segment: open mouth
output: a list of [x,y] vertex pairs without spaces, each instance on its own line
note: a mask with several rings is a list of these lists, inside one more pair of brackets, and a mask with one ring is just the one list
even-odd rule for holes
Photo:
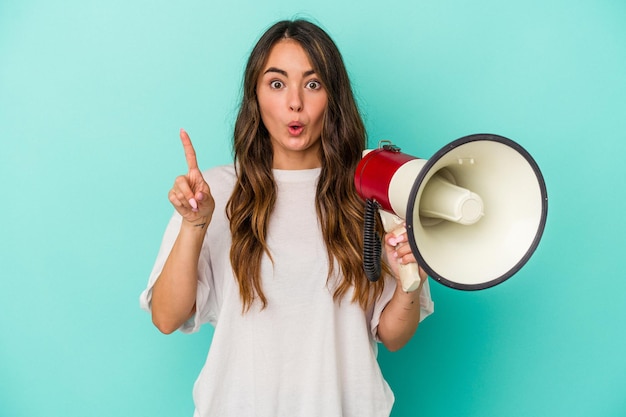
[[290,123],[288,126],[289,133],[294,136],[297,136],[303,132],[304,127],[302,124],[298,123]]

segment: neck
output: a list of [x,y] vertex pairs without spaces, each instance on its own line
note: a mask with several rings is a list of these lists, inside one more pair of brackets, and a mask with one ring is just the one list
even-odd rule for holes
[[278,158],[274,157],[272,167],[273,169],[290,170],[301,170],[319,168],[321,167],[321,161],[317,158]]

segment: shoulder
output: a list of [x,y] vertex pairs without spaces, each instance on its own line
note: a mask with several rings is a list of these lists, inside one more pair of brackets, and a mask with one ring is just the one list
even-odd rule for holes
[[234,165],[223,165],[214,167],[204,171],[202,173],[206,181],[212,189],[215,187],[223,187],[232,188],[236,180],[236,174],[235,170]]
[[234,181],[236,177],[235,169],[233,163],[228,165],[223,165],[214,167],[206,170],[202,172],[204,177],[207,182],[211,180],[215,181],[226,180]]

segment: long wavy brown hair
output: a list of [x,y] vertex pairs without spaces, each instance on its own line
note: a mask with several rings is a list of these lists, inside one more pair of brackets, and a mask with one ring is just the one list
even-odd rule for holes
[[362,267],[364,204],[357,194],[354,184],[354,172],[366,144],[366,132],[354,98],[350,82],[341,54],[332,39],[321,28],[305,20],[277,22],[263,34],[251,52],[244,75],[242,100],[234,130],[234,152],[237,182],[226,207],[232,235],[230,258],[238,284],[245,313],[257,297],[264,309],[268,303],[263,291],[260,271],[261,259],[265,254],[271,258],[266,239],[269,222],[276,199],[276,186],[272,174],[273,152],[268,132],[262,121],[256,94],[257,82],[273,45],[279,41],[288,38],[296,41],[303,47],[327,93],[328,101],[324,116],[320,150],[321,170],[316,192],[316,209],[328,254],[329,265],[328,278],[335,274],[335,260],[342,278],[334,289],[334,301],[341,300],[354,287],[352,302],[357,302],[365,309],[382,293],[383,279],[371,284],[365,277]]

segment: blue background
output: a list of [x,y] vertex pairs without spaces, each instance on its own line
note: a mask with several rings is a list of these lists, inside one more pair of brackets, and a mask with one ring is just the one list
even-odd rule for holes
[[138,306],[138,295],[145,286],[166,223],[172,211],[166,196],[175,176],[186,171],[177,130],[184,126],[194,140],[201,168],[230,161],[230,141],[245,60],[255,40],[275,20],[297,16],[314,19],[331,33],[344,55],[373,145],[380,139],[391,139],[409,153],[427,158],[451,140],[471,133],[492,132],[515,139],[533,155],[545,175],[549,198],[549,220],[538,251],[515,277],[487,291],[467,293],[431,284],[437,312],[421,326],[415,338],[399,353],[380,352],[382,368],[397,396],[393,416],[626,416],[626,283],[622,271],[625,234],[624,158],[626,154],[626,3],[620,0],[439,1],[403,0],[344,2],[323,0],[298,6],[292,1],[83,1],[1,0],[0,9],[0,417],[191,416],[191,388],[203,362],[212,333],[208,326],[196,335],[161,335]]

